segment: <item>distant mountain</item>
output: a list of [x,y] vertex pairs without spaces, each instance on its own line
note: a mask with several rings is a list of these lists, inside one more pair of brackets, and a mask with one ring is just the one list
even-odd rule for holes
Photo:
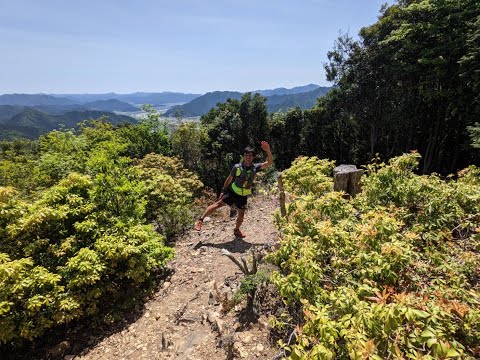
[[332,87],[319,87],[314,90],[308,92],[285,95],[275,95],[267,97],[267,104],[269,112],[287,111],[290,108],[299,107],[302,109],[309,109],[315,106],[318,98],[325,95]]
[[[69,120],[69,127],[74,127],[78,123],[84,120],[97,119],[101,118],[102,116],[106,116],[111,123],[116,124],[126,122],[131,123],[135,123],[136,121],[135,119],[129,116],[123,115],[119,115],[112,113],[103,111],[91,110],[85,111],[74,111],[68,112],[58,117],[59,119],[63,119],[68,122]],[[66,123],[62,123],[66,125]]]
[[18,134],[22,134],[22,137],[32,138],[36,138],[43,133],[53,130],[59,125],[58,119],[56,117],[31,108],[26,108],[26,109],[17,114],[0,126],[0,139],[4,137],[4,132],[14,132]]
[[[73,111],[81,111],[98,110],[93,108],[75,104],[71,105],[43,105],[29,106],[7,105],[0,105],[0,124],[10,119],[15,115],[25,110],[32,109],[38,110],[38,111],[52,115],[61,115]],[[133,108],[137,110],[137,108]],[[129,104],[126,105],[130,106]]]
[[0,96],[0,105],[13,105],[26,106],[49,105],[68,105],[75,104],[75,102],[69,99],[60,97],[56,97],[48,95],[42,94],[5,94]]
[[5,123],[6,126],[26,128],[29,127],[37,127],[40,125],[46,129],[53,129],[58,122],[58,120],[55,116],[39,111],[35,109],[28,108],[17,114]]
[[63,125],[68,128],[76,127],[78,123],[84,120],[97,119],[106,116],[108,120],[115,124],[125,122],[135,123],[135,119],[124,115],[117,115],[112,113],[101,111],[72,111],[59,115],[51,115],[33,108],[27,107],[7,120],[0,123],[0,139],[10,139],[15,137],[36,138],[42,134],[59,128]]
[[8,141],[12,141],[16,139],[29,139],[30,137],[25,134],[24,133],[13,130],[2,130],[1,125],[0,126],[0,141],[4,140]]
[[22,106],[14,105],[0,105],[0,124],[2,124],[6,122],[12,118],[14,116],[20,113],[27,108]]
[[[332,87],[320,87],[312,84],[304,87],[297,87],[294,93],[290,94],[266,96],[267,100],[267,104],[269,112],[286,111],[288,108],[299,107],[303,109],[308,109],[314,107],[317,97],[324,96]],[[236,99],[240,99],[243,94],[239,92],[220,91],[216,91],[201,96],[188,103],[170,108],[164,115],[172,117],[177,113],[184,117],[191,117],[204,115],[211,109],[215,107],[220,102],[224,102],[229,98]],[[297,93],[299,89],[304,88],[308,89],[313,86],[317,87],[312,91]],[[281,92],[281,89],[265,90],[266,91]]]
[[264,90],[258,90],[252,92],[254,93],[258,93],[266,97],[276,95],[285,95],[302,93],[309,92],[315,90],[320,87],[318,86],[320,85],[312,84],[307,84],[309,85],[295,87],[290,89],[284,88],[283,87],[279,88]]
[[139,111],[139,109],[127,103],[117,100],[108,100],[91,102],[83,105],[71,103],[72,100],[58,98],[46,95],[25,95],[11,94],[0,96],[1,102],[8,102],[13,104],[5,105],[0,105],[0,124],[10,119],[15,115],[27,109],[33,109],[51,115],[62,115],[68,112],[75,111],[83,111],[96,110],[109,112],[118,111],[132,112]]
[[216,91],[214,92],[210,92],[195,99],[184,105],[174,106],[167,111],[164,115],[174,117],[177,113],[183,117],[189,117],[200,116],[207,113],[211,109],[221,102],[225,102],[229,98],[236,99],[240,99],[243,94],[239,92],[225,91]]
[[146,93],[139,92],[131,94],[120,95],[117,99],[123,101],[135,104],[145,104],[160,105],[170,103],[186,103],[191,101],[201,96],[203,94],[179,93],[173,92],[151,93]]
[[[220,102],[225,102],[228,98],[241,99],[242,92],[226,91],[215,91],[202,95],[171,92],[154,93],[146,92],[140,92],[129,94],[118,94],[114,93],[98,94],[54,94],[50,95],[40,94],[10,94],[0,95],[0,124],[22,111],[22,107],[28,106],[47,114],[58,116],[74,111],[81,111],[95,110],[111,112],[116,111],[134,112],[139,110],[130,104],[149,104],[158,105],[177,103],[184,104],[172,107],[164,115],[173,117],[177,113],[185,117],[201,116],[206,113]],[[303,110],[313,107],[318,97],[323,95],[331,88],[327,87],[320,87],[314,83],[303,86],[299,86],[290,89],[282,88],[252,91],[267,97],[268,108],[270,112],[284,111],[291,107],[300,106]],[[2,108],[2,105],[19,106],[21,108]]]
[[91,110],[91,109],[81,105],[77,104],[72,104],[74,105],[43,105],[33,106],[34,109],[53,115],[60,115],[70,111],[84,111]]
[[132,112],[138,111],[140,109],[127,103],[119,100],[113,99],[109,99],[107,100],[99,100],[83,104],[83,106],[90,109],[106,111],[113,112],[111,111]]
[[153,93],[139,92],[128,94],[105,93],[107,94],[51,94],[55,97],[63,97],[80,104],[104,100],[109,100],[111,99],[118,100],[132,104],[145,104],[160,105],[170,103],[186,103],[202,95],[200,94],[183,93],[169,92]]
[[134,112],[139,110],[138,108],[118,100],[106,100],[104,101],[97,101],[81,105],[77,104],[65,105],[36,105],[30,106],[8,105],[0,105],[0,123],[4,120],[9,119],[14,115],[29,108],[39,110],[39,111],[53,115],[60,115],[72,111],[80,111],[97,110],[110,112],[117,111]]
[[54,97],[66,98],[71,100],[78,104],[83,104],[89,102],[97,101],[102,100],[117,99],[119,95],[115,93],[111,92],[112,93],[96,94],[91,94],[87,93],[81,94],[49,94]]

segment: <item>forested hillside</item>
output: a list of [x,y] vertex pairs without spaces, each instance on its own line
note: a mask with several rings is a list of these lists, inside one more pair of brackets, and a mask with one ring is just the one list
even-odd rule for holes
[[[266,97],[266,104],[269,112],[272,113],[281,111],[284,112],[291,108],[298,107],[302,109],[308,109],[314,107],[318,98],[325,95],[331,88],[329,87],[320,87],[314,84],[290,89],[281,88],[270,90],[257,90],[250,93],[259,94]],[[224,102],[228,99],[239,100],[244,93],[228,91],[214,91],[201,96],[193,100],[186,104],[174,106],[165,113],[166,116],[175,116],[192,117],[205,115],[219,103]]]
[[307,85],[294,87],[290,89],[284,88],[280,88],[261,90],[256,90],[251,92],[256,93],[258,93],[262,95],[267,97],[275,95],[281,95],[298,94],[308,92],[315,90],[319,88],[319,86],[315,84],[309,84]]
[[318,87],[318,88],[307,92],[301,93],[290,94],[282,95],[283,94],[276,95],[272,95],[267,98],[267,104],[269,112],[277,112],[281,111],[283,112],[287,111],[292,108],[300,108],[304,110],[312,108],[316,105],[318,98],[326,95],[331,88],[329,87]]
[[64,107],[52,106],[25,107],[5,105],[0,107],[0,140],[13,140],[18,138],[37,139],[39,136],[55,129],[66,128],[74,128],[81,122],[85,120],[96,119],[103,117],[114,124],[127,123],[134,123],[135,119],[125,115],[119,115],[109,112],[94,110],[87,110],[76,105],[74,106],[69,105]]
[[198,116],[202,115],[206,113],[211,109],[216,106],[217,103],[223,102],[230,98],[233,99],[239,99],[243,95],[239,92],[229,91],[213,91],[205,94],[199,97],[194,99],[186,104],[174,106],[165,113],[166,116],[170,116],[191,117]]
[[139,108],[136,107],[124,102],[114,99],[109,99],[107,100],[99,100],[85,103],[84,106],[88,108],[102,111],[106,111],[113,112],[111,111],[132,112],[139,111]]

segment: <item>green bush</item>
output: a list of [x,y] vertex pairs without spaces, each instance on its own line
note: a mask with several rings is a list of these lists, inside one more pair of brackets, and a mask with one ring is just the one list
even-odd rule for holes
[[[202,186],[197,177],[185,170],[178,160],[153,154],[137,161],[128,156],[142,156],[148,151],[155,150],[169,152],[170,145],[163,125],[155,125],[154,113],[140,124],[118,127],[101,120],[82,124],[77,134],[70,130],[52,132],[45,135],[37,142],[2,142],[0,157],[0,189],[0,344],[41,336],[47,329],[73,320],[98,314],[100,310],[114,313],[134,301],[141,289],[151,285],[156,275],[173,255],[173,250],[164,245],[165,237],[177,233],[185,224],[194,193]],[[163,234],[159,234],[152,223],[153,219],[157,221]]]
[[170,157],[154,154],[150,154],[138,161],[137,167],[140,171],[140,178],[145,182],[145,193],[147,201],[146,206],[146,218],[157,223],[160,231],[167,239],[171,239],[175,235],[182,231],[186,226],[190,224],[193,216],[193,210],[192,205],[194,197],[203,186],[198,177],[185,168],[182,161],[174,157]]
[[286,191],[287,191],[294,195],[316,194],[325,192],[333,189],[333,181],[330,176],[334,167],[334,161],[331,161],[314,157],[307,157],[301,156],[293,161],[292,165],[289,169],[285,170],[282,174]]
[[[340,358],[365,359],[408,358],[413,359],[476,358],[480,344],[480,254],[480,170],[473,166],[460,172],[457,180],[450,178],[445,181],[436,175],[420,176],[413,172],[420,159],[416,152],[392,159],[389,164],[369,165],[362,182],[363,192],[352,200],[345,200],[339,192],[325,192],[324,184],[330,184],[332,179],[318,178],[323,184],[315,185],[314,177],[321,173],[329,162],[303,158],[296,165],[289,189],[295,195],[287,210],[287,217],[278,222],[284,235],[279,250],[270,257],[281,269],[272,277],[288,304],[301,306],[305,321],[297,327],[297,342],[292,345],[281,344],[289,351],[291,359],[317,359]],[[285,327],[281,319],[277,319],[277,325]]]
[[163,245],[163,237],[155,232],[152,225],[144,225],[133,213],[139,209],[130,209],[133,215],[129,218],[125,212],[130,201],[129,197],[137,194],[127,189],[127,183],[123,183],[124,191],[118,191],[116,201],[123,210],[119,214],[115,208],[99,203],[98,192],[111,186],[110,182],[93,180],[87,175],[72,173],[57,184],[45,191],[40,199],[27,206],[15,200],[15,192],[0,187],[0,222],[6,225],[1,239],[2,247],[0,271],[0,302],[2,310],[0,321],[4,325],[0,334],[0,341],[4,342],[20,337],[30,339],[40,335],[48,328],[79,317],[96,313],[99,304],[130,285],[143,283],[173,255],[173,251]]

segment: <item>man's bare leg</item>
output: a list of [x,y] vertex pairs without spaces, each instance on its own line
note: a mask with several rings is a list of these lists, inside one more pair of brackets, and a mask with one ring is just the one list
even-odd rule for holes
[[244,238],[246,235],[242,232],[241,232],[240,228],[243,222],[245,213],[245,209],[238,209],[236,222],[236,226],[234,230],[234,235],[239,237]]
[[214,203],[207,207],[205,211],[200,218],[196,221],[195,226],[194,225],[195,230],[200,231],[203,223],[203,219],[207,216],[211,214],[216,210],[226,205],[222,200],[218,200],[218,201]]

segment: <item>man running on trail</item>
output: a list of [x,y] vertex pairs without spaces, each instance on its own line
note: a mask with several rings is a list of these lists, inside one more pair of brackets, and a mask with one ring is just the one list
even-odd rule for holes
[[262,148],[267,154],[267,161],[263,163],[253,163],[254,153],[254,149],[248,146],[244,149],[243,158],[243,162],[234,165],[229,175],[225,181],[223,188],[218,201],[207,207],[204,213],[195,223],[195,230],[200,231],[204,218],[212,213],[217,209],[226,205],[230,206],[235,205],[238,210],[234,235],[237,237],[243,238],[247,235],[239,229],[243,222],[247,201],[247,196],[252,194],[251,188],[257,171],[270,167],[273,163],[270,145],[265,140],[260,143]]

